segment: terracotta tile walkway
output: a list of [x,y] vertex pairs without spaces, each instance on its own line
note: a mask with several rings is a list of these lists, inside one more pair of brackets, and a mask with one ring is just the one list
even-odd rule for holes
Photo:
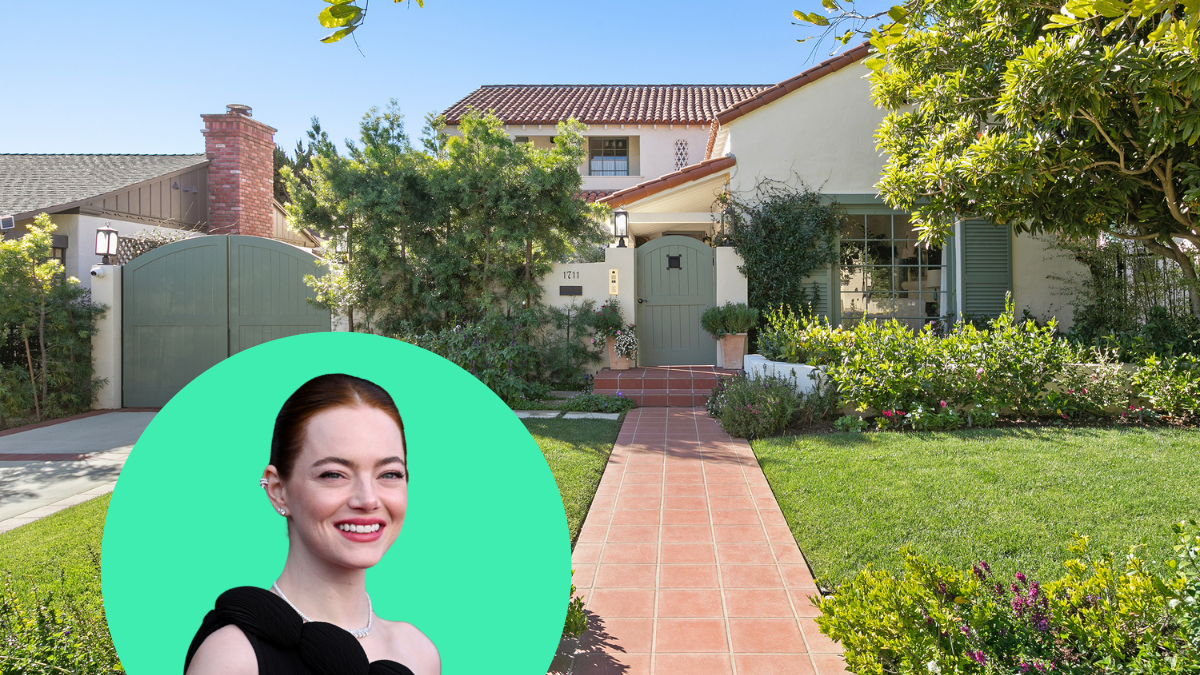
[[582,639],[574,667],[574,674],[670,675],[675,673],[727,675],[829,675],[846,672],[838,645],[819,633],[813,619],[819,613],[809,600],[816,591],[814,581],[747,441],[731,438],[700,408],[639,408],[628,413],[574,550],[575,584],[585,598],[591,627]]

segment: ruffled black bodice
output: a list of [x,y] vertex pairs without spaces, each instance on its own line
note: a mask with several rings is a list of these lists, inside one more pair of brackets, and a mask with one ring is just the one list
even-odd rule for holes
[[408,667],[391,660],[368,661],[366,654],[356,638],[344,629],[326,622],[304,622],[286,602],[270,591],[254,587],[238,587],[225,592],[218,597],[214,609],[206,615],[188,650],[185,662],[185,673],[194,655],[206,638],[218,629],[228,625],[237,625],[249,640],[256,654],[259,675],[414,675]]

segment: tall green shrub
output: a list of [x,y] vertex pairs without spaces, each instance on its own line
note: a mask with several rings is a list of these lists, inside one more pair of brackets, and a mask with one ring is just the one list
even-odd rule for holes
[[77,279],[66,277],[61,263],[51,257],[52,249],[51,234],[57,228],[47,214],[40,214],[23,237],[0,242],[0,319],[0,338],[6,345],[0,365],[0,381],[16,391],[0,393],[0,426],[15,418],[34,418],[57,417],[89,410],[102,381],[94,377],[90,337],[96,333],[96,319],[107,309],[91,303],[89,290],[82,288]]

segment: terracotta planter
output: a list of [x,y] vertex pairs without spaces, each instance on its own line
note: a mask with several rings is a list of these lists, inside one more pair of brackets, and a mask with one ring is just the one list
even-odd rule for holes
[[619,371],[629,370],[631,366],[631,361],[627,358],[622,356],[616,352],[615,345],[615,337],[607,337],[607,348],[610,366],[610,370]]
[[728,369],[743,370],[743,359],[745,348],[745,344],[747,333],[740,333],[738,334],[728,334],[721,338],[721,351],[723,359],[723,367]]

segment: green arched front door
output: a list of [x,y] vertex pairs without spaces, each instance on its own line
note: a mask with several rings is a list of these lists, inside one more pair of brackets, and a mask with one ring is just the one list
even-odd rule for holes
[[160,247],[131,260],[122,269],[122,390],[124,407],[160,407],[191,380],[226,357],[261,343],[295,334],[331,330],[330,311],[313,306],[306,300],[316,296],[303,280],[305,274],[321,275],[324,271],[310,253],[277,241],[253,236],[217,235],[187,239]]
[[700,326],[700,315],[714,304],[714,265],[712,248],[689,236],[664,236],[637,247],[637,285],[638,299],[637,316],[640,366],[685,365],[715,365],[717,344]]

